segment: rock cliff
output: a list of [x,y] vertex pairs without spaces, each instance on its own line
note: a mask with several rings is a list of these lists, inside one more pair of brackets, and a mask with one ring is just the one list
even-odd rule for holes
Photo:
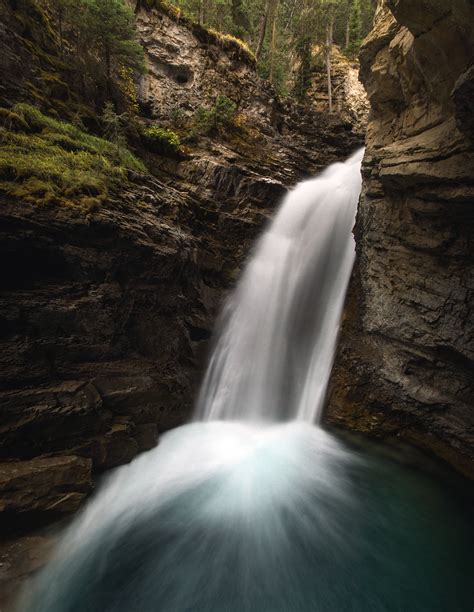
[[[361,141],[341,120],[280,103],[269,86],[257,76],[251,57],[234,42],[224,41],[152,3],[150,8],[137,8],[137,23],[150,67],[140,86],[140,101],[150,121],[171,125],[176,111],[190,113],[222,93],[235,101],[246,125],[246,133],[234,138],[200,138],[189,147],[185,160],[151,156],[146,161],[152,174],[136,174],[117,196],[88,212],[73,206],[38,206],[2,197],[0,212],[0,250],[5,266],[0,296],[0,438],[0,519],[5,528],[32,526],[75,510],[93,486],[94,473],[123,463],[156,443],[158,433],[183,422],[189,414],[217,312],[263,224],[289,186],[335,160],[345,156]],[[0,41],[6,49],[14,43],[20,57],[29,57],[28,70],[40,89],[42,71],[34,69],[35,56],[27,53],[41,42],[40,32],[14,17],[10,3],[5,3],[5,18]],[[4,66],[5,99],[14,100],[18,92],[11,72],[21,70],[12,55],[12,63]],[[48,61],[54,62],[54,44],[50,42]]]
[[[366,92],[359,78],[359,62],[347,58],[335,44],[331,51],[331,60],[333,111],[340,117],[351,124],[355,130],[365,135],[369,110],[369,104]],[[314,66],[311,73],[310,86],[307,92],[307,97],[317,111],[327,111],[329,103],[328,98],[327,75],[324,50],[321,46],[315,46],[312,53]]]
[[327,420],[379,436],[400,435],[440,455],[467,474],[473,476],[474,442],[473,374],[474,344],[472,310],[473,289],[472,264],[474,150],[473,146],[472,107],[474,84],[474,9],[473,2],[429,0],[414,3],[407,0],[386,0],[378,9],[375,26],[361,50],[361,76],[368,93],[371,107],[363,169],[364,185],[356,224],[357,258],[327,412]]

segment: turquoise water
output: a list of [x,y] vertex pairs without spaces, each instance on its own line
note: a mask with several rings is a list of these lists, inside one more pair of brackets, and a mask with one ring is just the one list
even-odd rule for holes
[[449,472],[416,467],[423,461],[410,451],[378,448],[353,437],[348,441],[315,427],[295,423],[259,429],[233,423],[190,424],[166,435],[159,447],[116,472],[66,534],[56,560],[28,587],[21,609],[31,612],[150,612],[154,611],[291,612],[463,612],[472,610],[474,603],[474,538],[471,485]]

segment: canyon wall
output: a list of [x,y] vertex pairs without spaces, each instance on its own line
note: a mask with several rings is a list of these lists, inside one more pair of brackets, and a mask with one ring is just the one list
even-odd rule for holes
[[358,259],[351,284],[342,336],[332,381],[326,420],[380,437],[401,436],[440,455],[466,474],[473,475],[474,443],[473,370],[474,349],[472,307],[473,294],[474,156],[473,104],[474,98],[474,4],[463,0],[422,0],[387,0],[378,7],[375,26],[361,49],[361,77],[367,90],[371,107],[363,167],[364,183],[355,230]]
[[[140,102],[150,123],[172,127],[178,113],[194,113],[199,106],[213,103],[218,95],[228,95],[237,105],[245,128],[227,137],[200,137],[188,145],[186,153],[180,160],[150,155],[146,160],[150,173],[131,175],[122,192],[93,210],[53,205],[38,206],[2,196],[0,211],[0,250],[4,267],[0,297],[0,529],[31,527],[75,510],[91,491],[96,473],[126,462],[155,444],[159,433],[181,423],[189,416],[217,313],[261,229],[290,185],[351,152],[361,141],[346,122],[279,102],[272,88],[257,75],[252,58],[234,42],[226,41],[160,8],[159,2],[137,10],[137,24],[150,68],[140,84]],[[53,105],[41,61],[58,70],[57,47],[37,17],[30,24],[31,3],[25,16],[11,3],[1,0],[3,25],[0,29],[0,48],[9,50],[8,61],[0,66],[3,99],[12,104],[16,99],[30,100],[30,91]],[[22,64],[26,67],[30,88],[19,86]]]

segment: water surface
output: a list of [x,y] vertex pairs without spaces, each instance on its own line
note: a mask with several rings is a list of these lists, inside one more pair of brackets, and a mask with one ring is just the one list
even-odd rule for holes
[[473,608],[474,532],[472,525],[472,489],[450,473],[431,473],[404,463],[406,451],[380,449],[364,443],[348,443],[319,428],[299,423],[263,427],[218,422],[188,425],[164,436],[160,446],[116,472],[64,538],[57,558],[29,589],[32,600],[21,608],[30,612],[154,612],[158,611],[281,612],[408,612],[461,612]]

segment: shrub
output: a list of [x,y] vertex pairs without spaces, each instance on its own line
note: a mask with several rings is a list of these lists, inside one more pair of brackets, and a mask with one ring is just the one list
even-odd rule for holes
[[230,127],[235,127],[235,121],[237,109],[237,105],[227,97],[223,95],[219,95],[212,107],[197,109],[194,119],[194,132],[198,134],[203,134],[207,135],[215,133],[222,133]]
[[124,124],[127,118],[127,113],[117,114],[112,102],[106,102],[101,118],[104,126],[104,134],[105,138],[116,145],[118,152],[122,148],[126,146],[125,128]]
[[142,133],[145,146],[151,151],[163,155],[172,157],[178,155],[181,150],[181,144],[179,135],[175,132],[169,129],[161,128],[157,126],[151,126],[144,129]]
[[118,148],[113,143],[85,132],[75,125],[55,119],[43,114],[35,107],[25,104],[18,104],[11,110],[14,120],[9,126],[7,122],[0,129],[0,193],[34,204],[61,204],[87,208],[103,201],[124,182],[128,180],[128,170],[145,171],[143,164],[125,147]]

